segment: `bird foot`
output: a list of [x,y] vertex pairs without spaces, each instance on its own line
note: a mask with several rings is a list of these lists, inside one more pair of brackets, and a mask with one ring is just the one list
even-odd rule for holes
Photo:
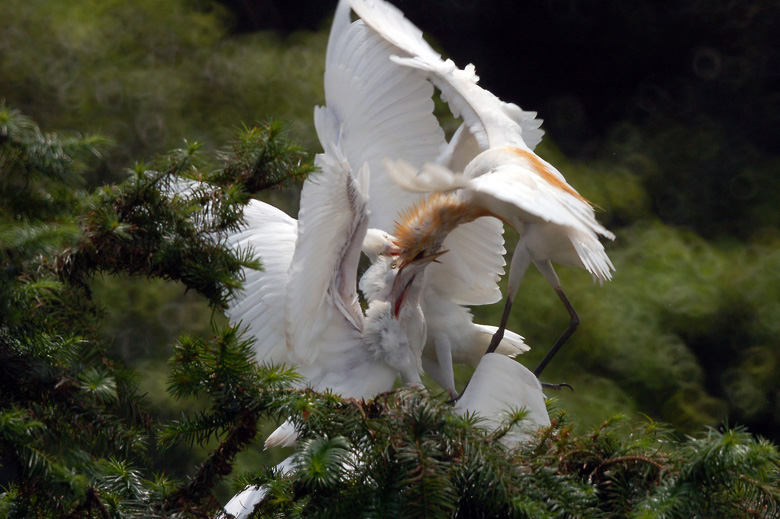
[[560,390],[564,387],[568,388],[569,389],[573,392],[573,388],[570,384],[566,383],[553,384],[547,383],[542,382],[541,384],[543,388],[548,389]]
[[450,405],[454,405],[463,395],[465,392],[465,387],[463,391],[459,394],[456,392],[450,392],[450,397],[447,401],[446,403]]

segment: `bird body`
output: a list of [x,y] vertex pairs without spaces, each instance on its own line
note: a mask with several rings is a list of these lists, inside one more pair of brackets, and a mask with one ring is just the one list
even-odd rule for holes
[[[422,366],[425,372],[453,396],[457,396],[452,363],[467,363],[476,367],[488,346],[497,327],[473,323],[473,316],[467,308],[457,303],[440,289],[446,285],[439,283],[432,283],[430,278],[431,270],[429,266],[422,277],[415,277],[420,299],[420,315],[424,320],[426,332],[422,354]],[[388,276],[398,269],[398,257],[407,245],[411,247],[421,239],[415,232],[428,234],[427,226],[437,227],[419,214],[427,205],[421,204],[407,216],[414,222],[403,220],[397,226],[404,230],[405,241],[378,230],[368,230],[372,236],[364,241],[363,252],[373,261],[362,277],[359,286],[367,301],[386,298],[389,284]],[[500,354],[514,356],[529,349],[518,334],[507,331],[497,350]],[[393,246],[387,245],[384,241],[392,242]],[[411,319],[407,322],[416,322]]]
[[[450,210],[443,211],[431,196],[434,203],[419,204],[416,211],[424,216],[419,218],[430,224],[422,233],[426,238],[423,246],[440,244],[451,228],[473,214],[486,214],[504,221],[518,232],[519,238],[510,264],[507,301],[501,324],[487,351],[496,351],[504,332],[509,312],[527,268],[533,263],[559,295],[571,317],[570,325],[536,370],[537,376],[580,322],[562,288],[551,262],[584,269],[600,282],[611,279],[611,272],[614,268],[597,236],[614,239],[614,235],[597,222],[592,205],[568,184],[560,173],[529,150],[510,146],[498,146],[484,151],[471,160],[462,173],[456,173],[439,164],[425,164],[420,172],[408,163],[385,161],[386,171],[405,189],[417,192],[446,192],[452,206],[459,208],[457,216]],[[419,252],[399,243],[402,252],[399,256],[400,264]]]
[[[599,281],[609,279],[614,268],[598,240],[599,235],[612,239],[613,235],[596,222],[592,206],[564,180],[563,175],[533,152],[543,133],[535,113],[523,111],[516,105],[504,102],[480,87],[473,65],[460,69],[450,60],[445,60],[424,41],[421,31],[405,18],[399,9],[381,0],[351,0],[352,8],[365,24],[393,48],[392,62],[413,71],[422,79],[437,87],[454,116],[463,118],[462,125],[434,159],[428,158],[421,167],[418,162],[407,161],[414,173],[422,168],[419,178],[407,175],[405,188],[412,187],[412,192],[440,192],[457,190],[458,199],[468,206],[485,210],[513,227],[520,235],[510,268],[507,300],[501,325],[488,350],[496,350],[505,329],[508,313],[525,272],[530,264],[534,263],[561,298],[571,317],[570,325],[553,348],[555,352],[573,331],[579,321],[560,285],[551,261],[586,269]],[[386,154],[385,172],[397,180],[398,175],[390,171],[404,157],[400,154]],[[447,223],[444,234],[451,232]]]
[[[251,202],[245,215],[247,226],[228,240],[235,247],[251,246],[263,259],[264,270],[245,271],[246,287],[256,288],[256,292],[244,292],[226,312],[231,320],[244,322],[256,338],[257,359],[263,362],[284,363],[295,366],[307,385],[318,391],[330,390],[349,398],[368,398],[392,388],[400,372],[405,383],[420,384],[419,354],[424,341],[416,323],[402,323],[399,319],[418,319],[417,295],[406,290],[415,274],[413,268],[400,274],[387,267],[380,276],[389,287],[384,290],[385,297],[364,315],[357,296],[357,268],[362,243],[367,231],[368,213],[364,191],[359,184],[367,181],[365,170],[357,180],[335,145],[329,153],[317,155],[316,160],[322,171],[312,175],[305,182],[301,197],[301,207],[297,222],[263,202]],[[412,332],[416,345],[410,345],[406,332]]]

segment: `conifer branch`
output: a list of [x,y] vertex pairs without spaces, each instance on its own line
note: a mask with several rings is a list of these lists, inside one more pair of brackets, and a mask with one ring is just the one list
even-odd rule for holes
[[212,492],[217,482],[232,471],[232,465],[236,455],[254,440],[257,434],[257,422],[259,417],[256,412],[250,409],[245,409],[236,417],[236,422],[226,437],[201,465],[197,473],[188,484],[171,494],[166,500],[164,509],[189,510],[195,512],[199,511],[204,506],[208,509],[213,509],[216,504]]

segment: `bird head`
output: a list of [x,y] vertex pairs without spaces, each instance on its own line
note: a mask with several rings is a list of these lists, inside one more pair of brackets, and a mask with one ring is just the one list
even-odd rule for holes
[[403,305],[408,301],[409,294],[413,287],[416,279],[421,275],[428,264],[437,260],[437,258],[449,251],[444,250],[428,254],[424,251],[420,252],[416,258],[400,266],[396,263],[398,270],[392,285],[389,297],[389,301],[393,307],[393,314],[397,318]]
[[469,222],[484,215],[479,209],[466,204],[455,195],[449,194],[434,193],[426,198],[420,199],[402,212],[400,221],[396,221],[395,236],[395,243],[399,250],[397,258],[399,267],[403,268],[415,261],[427,258],[431,261],[436,259],[444,241],[451,231],[461,224]]
[[362,245],[362,252],[374,263],[380,255],[395,256],[400,253],[400,249],[395,242],[395,237],[379,229],[371,228],[367,230]]

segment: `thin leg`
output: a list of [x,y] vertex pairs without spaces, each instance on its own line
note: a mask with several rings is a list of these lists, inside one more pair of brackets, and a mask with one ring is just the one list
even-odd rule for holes
[[486,354],[494,352],[497,348],[503,338],[507,323],[510,311],[525,273],[531,262],[531,257],[526,247],[522,238],[518,242],[513,254],[509,272],[509,277],[507,291],[507,298],[500,325],[494,335],[486,351]]
[[507,297],[500,325],[494,334],[488,347],[485,354],[493,353],[497,348],[503,338],[510,312],[513,302],[511,297]]
[[533,372],[538,377],[544,369],[568,338],[573,334],[580,322],[579,316],[576,312],[561,288],[555,288],[556,292],[569,313],[570,317],[570,321],[569,325],[545,357]]
[[566,383],[552,384],[548,383],[540,382],[543,388],[547,389],[560,390],[565,387],[569,389],[573,392],[573,388],[570,384]]
[[452,398],[457,395],[457,391],[455,387],[452,354],[452,348],[448,337],[436,337],[434,341],[435,350],[443,383]]

